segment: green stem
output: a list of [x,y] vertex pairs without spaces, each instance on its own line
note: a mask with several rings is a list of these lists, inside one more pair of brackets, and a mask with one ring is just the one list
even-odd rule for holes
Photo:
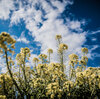
[[49,54],[49,64],[50,62],[50,52]]
[[7,51],[5,51],[6,59],[6,63],[8,71],[13,82],[19,92],[22,97],[24,96],[21,90],[13,77],[13,75],[11,71],[9,66],[8,61]]
[[62,72],[64,72],[64,69],[63,64],[64,66],[63,61],[63,53],[62,51],[60,58],[61,56],[61,60]]

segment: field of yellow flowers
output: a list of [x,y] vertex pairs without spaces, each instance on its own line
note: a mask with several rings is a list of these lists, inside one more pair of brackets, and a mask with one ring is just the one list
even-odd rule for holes
[[[37,57],[35,57],[33,58],[34,68],[30,68],[30,66],[27,66],[26,63],[29,59],[30,55],[30,49],[26,47],[25,48],[21,48],[20,53],[16,55],[17,66],[15,66],[15,62],[12,59],[11,55],[14,55],[15,52],[14,52],[16,40],[11,37],[9,33],[3,32],[0,35],[0,54],[6,61],[7,72],[5,73],[0,74],[0,99],[100,99],[100,68],[96,68],[90,67],[86,68],[88,60],[87,53],[88,53],[88,49],[86,48],[82,48],[82,51],[83,55],[80,60],[79,57],[75,54],[71,54],[68,56],[70,61],[68,66],[70,66],[69,75],[66,75],[65,70],[64,58],[65,58],[64,54],[68,48],[68,46],[62,42],[62,36],[60,35],[56,35],[56,38],[58,49],[57,49],[59,57],[59,62],[57,63],[52,63],[51,60],[51,56],[53,53],[53,49],[48,49],[48,56],[44,54],[41,54]],[[17,69],[17,71],[15,73],[13,69]]]

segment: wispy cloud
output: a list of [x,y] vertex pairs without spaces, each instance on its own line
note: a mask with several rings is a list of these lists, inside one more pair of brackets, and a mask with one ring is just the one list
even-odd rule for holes
[[95,34],[100,33],[100,30],[96,30],[98,31],[92,31],[92,34]]
[[11,36],[16,39],[17,42],[26,43],[24,44],[29,44],[31,42],[28,40],[27,39],[25,36],[25,35],[24,31],[23,31],[20,36],[21,37],[18,37],[14,35]]
[[27,39],[25,36],[24,32],[22,32],[21,35],[17,40],[17,42],[21,42],[24,43],[29,44],[30,41],[28,40]]

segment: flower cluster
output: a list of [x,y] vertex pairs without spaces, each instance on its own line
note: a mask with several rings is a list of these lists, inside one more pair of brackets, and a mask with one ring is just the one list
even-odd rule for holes
[[48,51],[48,53],[53,53],[53,50],[49,48]]
[[70,62],[69,60],[69,65],[75,66],[73,65],[78,63],[78,56],[75,54],[70,54],[69,56]]
[[[12,38],[9,33],[3,32],[0,34],[0,48],[4,49],[6,51],[8,51],[12,53],[14,52],[11,50],[11,48],[14,49],[15,48],[14,44],[16,43],[15,39]],[[9,48],[8,49],[8,45],[11,45],[11,47]],[[1,53],[2,51],[2,50],[0,51]]]
[[86,48],[82,48],[82,52],[86,54],[88,53],[88,49]]
[[[19,52],[16,56],[17,64],[15,64],[10,55],[11,54],[6,52],[12,52],[15,48],[15,42],[16,42],[8,33],[4,32],[3,31],[0,35],[0,53],[3,54],[4,54],[4,58],[6,59],[6,63],[7,71],[6,73],[0,74],[0,99],[24,99],[25,97],[28,99],[82,99],[86,98],[87,99],[91,97],[91,99],[100,98],[100,68],[98,68],[90,67],[86,68],[88,60],[88,57],[85,55],[88,53],[88,49],[86,48],[82,48],[82,54],[83,52],[81,59],[78,55],[74,54],[75,53],[69,55],[69,64],[68,66],[65,65],[64,64],[64,56],[65,52],[68,48],[67,44],[61,43],[62,36],[60,35],[56,35],[56,41],[57,39],[59,45],[57,49],[60,61],[58,61],[58,63],[50,61],[50,54],[53,53],[53,49],[48,49],[47,53],[48,51],[49,56],[48,56],[45,54],[41,54],[38,56],[39,58],[34,57],[33,60],[34,64],[31,66],[28,65],[30,54],[30,49],[26,47],[25,48],[21,48],[20,53]],[[70,68],[69,72],[69,75],[64,72],[64,70],[69,66]],[[12,67],[13,65],[13,69]]]
[[68,49],[68,46],[65,44],[61,43],[59,46],[58,52],[60,53],[63,52],[63,51]]
[[62,37],[61,35],[56,35],[56,40],[59,39],[63,38]]
[[35,57],[33,58],[33,62],[39,62],[39,59]]
[[42,58],[46,59],[47,57],[48,56],[44,54],[40,54],[39,57],[40,59],[44,59]]
[[16,55],[16,59],[18,64],[23,64],[27,58],[29,61],[30,53],[30,49],[26,47],[25,48],[21,48],[21,49],[20,53]]

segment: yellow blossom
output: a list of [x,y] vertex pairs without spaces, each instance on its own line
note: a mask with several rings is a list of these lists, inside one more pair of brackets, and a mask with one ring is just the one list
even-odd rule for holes
[[35,57],[33,58],[33,62],[39,62],[39,59]]
[[86,61],[82,60],[80,60],[79,63],[81,65],[87,65]]
[[5,95],[0,95],[0,99],[7,99]]
[[62,37],[61,35],[56,35],[56,40],[59,39],[63,38]]
[[59,51],[63,51],[68,49],[68,46],[65,44],[61,43],[59,46],[58,52]]
[[0,53],[3,54],[3,50],[1,49],[0,48]]
[[53,53],[53,50],[49,48],[48,51],[48,53]]
[[70,60],[77,60],[78,58],[79,57],[75,54],[70,54],[69,57]]
[[40,54],[39,57],[40,59],[44,58],[45,60],[47,57],[48,56],[44,54]]
[[81,51],[86,54],[88,53],[88,49],[86,48],[82,48]]
[[10,60],[8,63],[9,65],[11,65],[9,64],[14,65],[14,61]]
[[88,57],[87,56],[83,56],[82,59],[83,60],[87,62],[88,62]]

